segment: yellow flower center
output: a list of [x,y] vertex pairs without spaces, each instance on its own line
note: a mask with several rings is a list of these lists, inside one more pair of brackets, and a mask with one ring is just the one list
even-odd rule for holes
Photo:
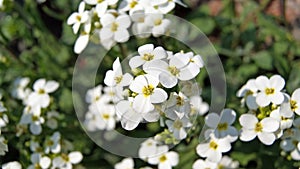
[[219,131],[223,131],[227,130],[228,126],[228,123],[219,123],[217,127],[217,128]]
[[102,116],[104,120],[108,120],[110,117],[110,115],[106,113],[105,112]]
[[154,21],[154,25],[157,26],[161,24],[162,22],[162,20],[160,19],[158,19]]
[[184,104],[184,99],[182,97],[178,96],[176,98],[176,104],[179,106],[183,106]]
[[45,90],[43,89],[39,89],[38,92],[38,94],[45,94]]
[[168,158],[164,155],[160,157],[159,160],[161,163],[165,162],[167,159]]
[[80,22],[81,21],[81,17],[82,16],[78,15],[76,16],[76,20]]
[[297,103],[295,100],[290,100],[290,103],[292,111],[294,111],[298,108]]
[[64,154],[62,154],[61,157],[64,161],[68,162],[70,160],[68,155]]
[[46,145],[51,146],[55,145],[53,144],[55,143],[51,140],[48,140],[46,143]]
[[210,141],[209,147],[212,149],[216,150],[218,148],[218,144],[216,142],[212,141]]
[[273,88],[266,88],[265,91],[266,95],[270,95],[275,93],[275,89]]
[[120,76],[114,78],[114,79],[118,85],[121,81],[122,81],[123,77],[122,75]]
[[259,121],[257,124],[256,122],[255,128],[255,132],[262,132],[263,127],[261,123]]
[[40,165],[38,164],[40,163],[36,163],[35,165],[34,163],[34,169],[42,169]]
[[39,119],[39,117],[34,115],[32,117],[32,121],[38,121]]
[[179,129],[182,128],[183,125],[181,121],[179,120],[175,120],[173,124],[173,126],[175,129]]
[[144,86],[142,90],[142,94],[143,93],[145,97],[149,96],[153,94],[154,88],[152,85],[147,85],[149,86]]
[[150,61],[153,60],[154,56],[153,54],[147,53],[143,55],[143,59],[146,61]]
[[178,69],[174,66],[169,66],[168,69],[171,74],[175,76],[177,76],[179,73],[179,69]]
[[111,31],[114,32],[116,32],[117,31],[119,26],[118,23],[114,23],[116,22],[112,23],[111,27]]
[[135,7],[138,3],[136,0],[133,0],[129,5],[129,6],[131,9]]
[[105,0],[97,0],[97,3],[101,3]]

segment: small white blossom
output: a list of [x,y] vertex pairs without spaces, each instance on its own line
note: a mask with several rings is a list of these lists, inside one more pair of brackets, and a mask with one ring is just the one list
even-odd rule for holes
[[115,169],[134,169],[134,162],[132,158],[126,158],[124,159],[120,162],[115,165],[114,168]]
[[260,141],[264,144],[267,145],[272,145],[276,138],[274,133],[279,127],[279,122],[275,119],[271,117],[269,117],[265,118],[260,121],[259,122],[255,115],[250,114],[243,114],[239,119],[239,121],[242,126],[242,128],[240,138],[243,141],[250,141],[254,139],[257,136]]
[[33,86],[34,92],[31,93],[28,97],[28,105],[33,106],[37,106],[43,108],[45,108],[49,106],[50,102],[50,96],[47,94],[54,92],[59,86],[59,84],[55,81],[47,81],[44,79],[38,79],[34,84]]
[[195,161],[192,167],[194,169],[215,169],[217,168],[217,164],[208,160],[205,160],[199,159]]
[[232,126],[231,125],[235,122],[236,116],[236,114],[234,110],[228,109],[224,109],[221,113],[220,115],[213,113],[208,114],[205,118],[205,124],[211,128],[206,131],[206,135],[209,136],[210,133],[214,133],[214,135],[218,138],[222,138],[226,137],[232,142],[234,142],[238,137],[238,132],[236,128]]
[[108,86],[109,86],[113,87],[117,85],[122,87],[124,86],[128,86],[131,82],[133,78],[132,75],[131,75],[128,73],[123,74],[121,64],[118,57],[114,62],[113,65],[113,70],[109,70],[107,71],[105,76],[104,83]]
[[258,88],[256,86],[255,79],[249,79],[246,84],[237,92],[237,97],[243,97],[242,102],[243,105],[245,101],[247,106],[250,109],[256,110],[259,107],[257,103],[256,102],[256,98],[258,90]]
[[155,109],[153,104],[160,103],[164,102],[167,98],[168,97],[166,92],[162,89],[157,87],[159,82],[156,78],[150,75],[146,74],[147,75],[141,75],[137,76],[129,86],[130,90],[136,93],[137,93],[137,95],[134,99],[133,104],[133,109],[137,111],[138,112],[149,112]]
[[293,93],[291,97],[290,104],[291,104],[291,108],[296,114],[300,115],[300,88],[296,89]]
[[227,137],[223,138],[216,138],[212,132],[209,137],[209,141],[204,143],[201,143],[197,146],[196,150],[198,155],[202,157],[207,157],[208,160],[214,162],[218,162],[220,161],[222,157],[222,153],[224,153],[228,152],[231,148],[230,140]]
[[72,152],[68,154],[63,154],[60,156],[54,158],[52,163],[52,167],[55,168],[56,166],[56,168],[73,169],[72,164],[77,164],[81,162],[83,158],[83,154],[82,156],[81,152],[75,151],[73,152]]
[[153,36],[156,37],[162,36],[163,35],[167,33],[168,33],[171,23],[172,22],[168,19],[164,19],[164,18],[163,14],[157,13],[153,13],[151,14],[147,14],[145,18],[145,23],[153,28],[151,30]]
[[7,142],[4,138],[4,137],[1,136],[0,139],[0,154],[1,156],[6,155],[4,154],[9,151],[8,150]]
[[2,169],[22,169],[22,167],[20,163],[16,161],[12,161],[14,162],[9,162],[2,165]]
[[158,146],[156,150],[156,155],[154,157],[150,157],[148,160],[148,163],[154,165],[158,165],[158,169],[171,169],[178,164],[179,160],[179,156],[177,152],[171,151],[169,153],[167,146]]
[[278,75],[274,75],[269,79],[265,76],[260,76],[256,78],[255,82],[256,86],[260,91],[257,95],[256,97],[256,101],[259,106],[264,107],[272,103],[279,105],[280,104],[284,101],[284,94],[280,91],[284,88],[285,84],[285,80],[280,76]]
[[81,24],[85,23],[88,19],[89,18],[88,11],[85,11],[85,3],[83,2],[82,1],[79,5],[78,12],[75,12],[70,15],[67,21],[68,26],[69,25],[73,25],[73,30],[74,34],[77,34],[79,30]]

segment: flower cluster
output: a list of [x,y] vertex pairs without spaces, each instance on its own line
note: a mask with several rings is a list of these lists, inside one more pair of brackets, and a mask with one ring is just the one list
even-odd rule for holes
[[[156,140],[152,138],[150,138],[148,139],[142,143],[138,153],[139,153],[139,158],[144,161],[151,165],[156,165],[158,169],[170,169],[175,166],[179,163],[179,154],[173,151],[169,151],[169,149],[167,145],[162,145]],[[134,162],[131,158],[128,158],[124,159],[115,165],[115,169],[128,169],[126,168],[134,169]],[[147,167],[143,167],[140,169],[152,169],[152,168],[148,166]]]
[[251,79],[238,91],[237,96],[243,98],[241,102],[249,108],[249,112],[240,116],[239,121],[242,127],[240,137],[241,141],[250,141],[257,137],[264,145],[272,145],[277,139],[281,138],[281,148],[292,155],[290,156],[295,160],[300,160],[300,149],[296,146],[300,139],[300,135],[298,134],[299,118],[294,120],[295,116],[300,114],[299,108],[300,102],[300,89],[296,89],[291,96],[287,93],[284,92],[285,80],[279,75],[273,75],[272,77],[260,76],[255,79]]
[[5,113],[7,110],[4,106],[2,101],[1,100],[2,96],[0,92],[0,155],[5,155],[5,152],[9,151],[8,150],[7,142],[3,136],[1,136],[1,129],[7,126],[7,125],[9,121],[8,117]]
[[75,53],[80,53],[84,50],[88,43],[89,39],[92,34],[98,35],[99,42],[107,49],[109,49],[117,43],[124,43],[130,39],[129,31],[130,28],[137,37],[144,38],[151,36],[151,34],[155,37],[161,36],[169,31],[171,22],[167,19],[164,18],[164,14],[167,14],[175,8],[175,3],[185,6],[180,0],[160,0],[156,1],[146,0],[123,0],[119,2],[116,0],[84,0],[79,4],[78,11],[71,14],[67,20],[67,24],[72,26],[74,34],[80,34],[75,43],[74,50]]
[[[58,127],[58,122],[60,114],[52,108],[54,100],[49,94],[54,92],[59,88],[59,83],[55,81],[48,81],[45,79],[39,79],[34,82],[33,86],[33,90],[27,87],[30,82],[28,77],[16,79],[12,93],[12,96],[22,101],[25,107],[19,123],[17,126],[17,131],[16,135],[19,137],[25,136],[28,131],[28,125],[30,133],[34,136],[30,137],[29,148],[31,152],[30,161],[31,159],[31,165],[27,168],[41,168],[45,169],[52,168],[58,168],[73,169],[72,165],[77,164],[81,161],[83,157],[81,153],[77,151],[72,151],[73,147],[71,143],[64,139],[62,137],[59,131],[57,131]],[[18,162],[11,162],[3,165],[3,168],[7,167],[20,168]],[[44,134],[43,130],[48,133],[53,133],[49,135]]]
[[[186,130],[192,126],[190,117],[199,114],[203,114],[208,111],[208,107],[207,103],[203,103],[199,91],[197,94],[198,85],[190,81],[197,76],[203,66],[203,61],[199,55],[195,55],[191,52],[185,53],[181,52],[173,54],[171,51],[167,51],[162,47],[156,47],[152,44],[146,44],[138,48],[138,55],[129,59],[130,72],[123,73],[122,66],[118,57],[113,64],[113,69],[106,72],[104,82],[107,86],[102,94],[102,86],[100,85],[88,91],[86,97],[86,101],[89,105],[85,123],[89,131],[102,130],[109,130],[114,129],[116,121],[120,121],[123,128],[127,130],[133,130],[142,122],[156,122],[165,119],[165,123],[170,131],[177,140],[181,140],[186,138],[187,134]],[[168,90],[175,89],[179,86],[186,86],[179,90],[167,93]]]

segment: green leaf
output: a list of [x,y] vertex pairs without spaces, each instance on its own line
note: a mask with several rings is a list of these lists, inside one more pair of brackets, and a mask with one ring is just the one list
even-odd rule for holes
[[255,60],[256,65],[263,69],[268,70],[272,70],[273,66],[273,59],[271,55],[268,51],[262,51],[260,52],[259,52],[253,56],[254,62]]
[[206,17],[201,18],[197,17],[199,18],[195,18],[191,20],[191,23],[195,24],[202,32],[203,30],[203,33],[208,34],[210,34],[214,29],[216,25],[214,20],[212,18]]

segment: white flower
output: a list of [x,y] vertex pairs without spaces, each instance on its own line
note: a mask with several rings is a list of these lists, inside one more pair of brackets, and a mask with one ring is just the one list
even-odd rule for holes
[[203,115],[208,112],[209,108],[209,107],[208,103],[204,102],[203,101],[201,97],[199,96],[192,96],[190,99],[191,108],[191,112],[192,114],[196,114]]
[[270,104],[271,103],[277,104],[277,105],[282,103],[284,100],[284,94],[280,91],[284,88],[285,84],[285,80],[280,76],[278,75],[274,75],[269,79],[265,76],[260,76],[256,78],[255,82],[256,86],[260,91],[257,95],[256,97],[256,101],[259,106],[264,107]]
[[296,89],[293,93],[291,97],[290,104],[291,104],[291,108],[296,114],[300,115],[300,88]]
[[132,69],[136,68],[142,65],[143,65],[143,68],[145,68],[145,66],[154,60],[157,60],[165,58],[167,55],[166,51],[161,47],[160,46],[155,48],[153,44],[145,44],[147,45],[140,46],[138,49],[138,51],[139,55],[134,57],[129,60],[129,64]]
[[133,78],[132,75],[131,75],[128,73],[123,74],[121,64],[118,57],[114,62],[113,65],[113,70],[109,70],[107,71],[105,76],[104,83],[108,86],[109,86],[113,87],[117,85],[122,87],[127,86],[130,84]]
[[80,34],[75,43],[74,48],[74,52],[77,54],[83,53],[82,52],[86,47],[88,45],[90,34],[91,29],[91,25],[90,21],[86,21],[86,23],[84,23],[84,25],[83,29]]
[[194,96],[198,96],[201,95],[202,90],[197,82],[191,81],[180,81],[178,85],[179,85],[180,88],[182,93],[187,96],[190,97]]
[[258,90],[258,88],[256,86],[255,79],[249,79],[246,84],[237,92],[237,97],[243,97],[242,102],[243,105],[246,100],[246,104],[249,109],[255,110],[259,107],[257,103],[256,102],[256,98]]
[[22,167],[20,163],[16,161],[12,161],[14,162],[9,162],[2,165],[2,169],[22,169]]
[[184,117],[180,119],[179,118],[174,121],[170,120],[166,120],[166,125],[167,125],[169,130],[173,133],[175,139],[180,140],[181,140],[187,137],[187,135],[186,128],[190,128],[192,125],[192,124],[189,120],[189,119]]
[[5,125],[6,127],[9,122],[8,116],[4,113],[3,112],[2,110],[1,112],[1,109],[4,110],[7,110],[3,107],[4,108],[1,108],[2,106],[2,102],[0,102],[0,132],[1,130],[1,128],[5,127]]
[[29,83],[30,81],[31,80],[27,77],[23,77],[21,78],[17,78],[14,82],[14,88],[12,92],[12,96],[15,98],[23,100],[23,98],[24,100],[27,94],[25,91],[25,89]]
[[146,38],[150,36],[151,35],[151,31],[152,27],[145,23],[145,18],[146,14],[145,14],[144,10],[139,10],[141,11],[136,11],[131,14],[130,16],[132,21],[134,22],[132,26],[132,31],[135,36],[142,38]]
[[166,92],[162,89],[161,88],[157,88],[159,81],[154,77],[150,75],[146,74],[147,75],[141,75],[137,76],[129,86],[130,90],[136,93],[137,93],[137,95],[134,99],[133,104],[133,109],[137,111],[138,112],[149,112],[153,110],[154,109],[154,105],[152,104],[160,103],[164,102],[167,98],[168,97]]
[[127,158],[123,159],[120,163],[117,163],[114,167],[114,169],[134,169],[134,162],[132,158]]
[[96,5],[96,11],[98,15],[98,17],[102,17],[105,13],[106,12],[109,5],[114,5],[119,1],[117,0],[99,0],[101,1],[97,0],[84,0],[87,4],[92,5]]
[[121,100],[123,101],[118,102],[116,108],[117,115],[119,116],[121,123],[122,127],[127,130],[131,130],[135,129],[138,125],[138,124],[144,120],[148,122],[154,122],[158,121],[160,114],[159,116],[159,112],[154,109],[153,111],[147,112],[137,112],[137,111],[133,109],[133,104],[131,101],[125,100]]
[[30,130],[32,134],[37,135],[41,134],[42,130],[42,128],[41,123],[42,125],[45,121],[43,117],[41,117],[40,111],[28,112],[25,111],[22,116],[20,122],[20,124],[30,124]]
[[35,153],[31,155],[31,162],[34,163],[27,168],[30,169],[34,169],[38,167],[43,169],[47,169],[49,168],[51,164],[51,160],[50,158],[46,156],[42,156],[42,155],[38,153]]
[[105,41],[107,41],[112,44],[114,44],[114,42],[118,42],[122,43],[128,41],[130,36],[129,35],[128,29],[131,24],[131,21],[129,16],[125,14],[122,14],[116,17],[112,14],[110,13],[106,13],[100,20],[103,27],[100,31],[100,39],[102,44],[104,43],[108,43]]
[[160,83],[167,88],[171,88],[178,84],[178,79],[183,81],[187,81],[192,79],[197,76],[200,71],[199,67],[195,64],[190,62],[189,53],[186,54],[182,53],[178,53],[171,57],[169,63],[169,64],[161,60],[155,60],[149,63],[149,65],[145,66],[144,69],[145,72],[156,75],[158,74]]
[[83,2],[82,1],[79,5],[78,12],[75,12],[70,15],[67,21],[68,26],[69,25],[73,25],[73,30],[74,34],[78,34],[77,33],[79,29],[81,24],[85,23],[88,19],[89,18],[88,11],[85,11],[85,3]]
[[178,94],[174,92],[173,91],[170,95],[170,97],[168,100],[166,104],[166,108],[165,113],[167,117],[173,120],[176,120],[177,118],[181,119],[185,116],[189,115],[189,114],[191,111],[191,106],[188,99],[183,93],[179,92]]
[[172,22],[168,19],[164,19],[163,14],[155,13],[156,14],[150,13],[152,14],[147,14],[145,18],[145,23],[151,27],[152,28],[151,30],[152,34],[154,37],[158,37],[160,36],[168,33],[171,23]]
[[158,146],[156,150],[156,155],[154,157],[150,157],[148,160],[148,163],[153,165],[157,165],[158,163],[158,169],[171,169],[178,164],[179,160],[179,156],[176,152],[172,151],[168,152],[168,146]]
[[50,102],[50,96],[47,94],[54,92],[59,86],[59,84],[55,81],[47,81],[44,79],[38,79],[34,84],[33,86],[34,92],[31,93],[28,98],[28,105],[33,106],[37,106],[43,108],[45,108],[49,106]]
[[6,151],[7,153],[8,151],[7,141],[3,138],[5,137],[0,137],[0,154],[1,156],[5,155]]
[[112,105],[98,105],[94,104],[89,106],[89,111],[94,114],[95,114],[94,118],[96,119],[96,124],[98,129],[103,130],[113,130],[115,127],[116,120],[115,117],[115,107]]
[[47,154],[51,152],[55,154],[59,153],[61,151],[61,147],[60,142],[61,136],[59,132],[55,132],[54,134],[53,132],[53,135],[45,141],[45,153]]
[[213,113],[208,114],[205,118],[205,123],[208,127],[212,128],[206,131],[206,135],[209,136],[210,133],[214,133],[214,135],[218,138],[222,138],[226,137],[231,141],[229,142],[234,142],[238,137],[238,132],[236,128],[232,126],[231,125],[235,122],[236,116],[236,114],[234,110],[228,109],[224,109],[221,113],[220,115]]
[[231,158],[227,156],[223,156],[221,160],[218,164],[218,168],[225,169],[235,169],[239,167],[239,162],[237,161],[233,161],[233,159],[231,159]]
[[104,90],[104,95],[102,97],[104,102],[111,102],[115,103],[119,102],[119,101],[124,99],[124,94],[125,96],[124,92],[123,87],[119,86],[114,86],[116,87],[105,87]]
[[73,169],[72,164],[77,164],[81,162],[83,158],[83,156],[80,151],[75,151],[73,152],[72,152],[67,155],[68,154],[63,154],[60,156],[54,158],[53,160],[52,167],[55,168],[56,166],[56,168]]
[[[289,152],[290,152],[292,159],[296,160],[300,160],[300,133],[299,129],[295,128],[292,129],[292,134],[291,136],[284,139],[280,142],[280,146],[284,151]],[[299,119],[297,120],[298,122],[296,123],[299,123]]]
[[99,102],[102,103],[101,101],[103,100],[101,100],[102,94],[102,87],[103,89],[102,85],[99,85],[93,88],[88,90],[86,94],[85,100],[86,102],[91,104]]
[[144,8],[142,4],[140,2],[142,1],[138,0],[125,0],[121,1],[121,2],[119,6],[119,11],[124,12],[130,11],[128,12],[131,14],[136,11],[139,10],[143,10]]
[[270,117],[271,117],[279,121],[280,125],[280,129],[283,130],[291,127],[293,123],[293,114],[290,115],[288,112],[290,111],[282,111],[281,107],[279,108],[278,108],[274,110],[270,113]]
[[185,7],[187,7],[183,2],[182,4],[181,0],[167,0],[166,2],[158,6],[159,11],[160,11],[164,14],[166,14],[173,10],[175,7],[175,3],[177,3]]
[[253,140],[257,135],[258,137],[258,138],[262,143],[266,145],[272,145],[276,138],[274,133],[279,127],[279,122],[275,119],[271,117],[269,117],[265,118],[260,121],[259,122],[255,115],[249,114],[243,114],[239,119],[239,121],[242,126],[242,128],[240,138],[243,141],[249,141]]
[[222,157],[222,153],[228,152],[231,148],[230,140],[227,137],[223,138],[216,138],[212,132],[210,135],[209,142],[205,143],[201,143],[197,146],[196,150],[198,155],[202,157],[207,157],[208,160],[214,162],[218,162],[220,161]]
[[217,168],[217,164],[208,160],[205,160],[199,159],[195,161],[192,167],[194,169],[215,169]]
[[150,138],[146,140],[141,144],[141,147],[140,147],[138,152],[139,158],[144,160],[147,161],[149,157],[153,157],[155,155],[158,144],[158,142],[152,138]]

